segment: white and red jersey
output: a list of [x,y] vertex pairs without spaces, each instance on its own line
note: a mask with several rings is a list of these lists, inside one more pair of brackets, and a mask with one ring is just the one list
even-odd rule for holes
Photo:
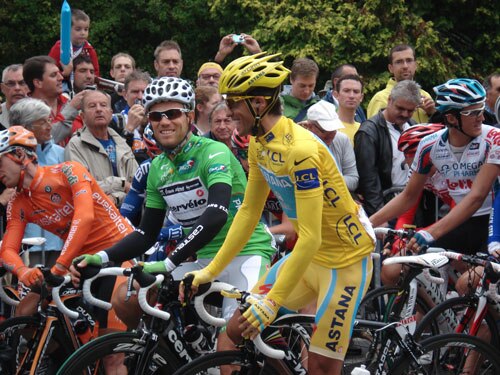
[[[418,147],[411,169],[412,173],[428,174],[433,166],[435,167],[442,177],[441,183],[447,188],[449,195],[457,204],[470,192],[473,182],[481,167],[490,153],[491,143],[486,137],[494,128],[487,125],[483,125],[481,135],[473,139],[466,147],[459,161],[452,151],[448,140],[449,134],[448,129],[444,129],[423,138]],[[477,216],[489,214],[491,208],[493,196],[493,191],[485,200],[482,205],[473,216]]]

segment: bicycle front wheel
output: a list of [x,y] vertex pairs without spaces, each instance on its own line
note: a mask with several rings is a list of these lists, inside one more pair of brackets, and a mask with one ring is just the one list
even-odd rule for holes
[[393,369],[391,373],[395,375],[440,374],[439,375],[467,374],[484,375],[495,375],[500,374],[500,352],[483,341],[475,337],[462,334],[447,334],[429,338],[421,342],[421,346],[422,352],[417,356],[416,360],[411,358],[411,354],[407,353],[402,357],[395,361]]
[[174,374],[175,375],[220,374],[221,368],[223,366],[231,366],[233,372],[242,375],[278,375],[282,373],[275,368],[272,364],[268,363],[264,366],[262,361],[257,361],[255,357],[244,351],[223,351],[202,356],[178,369]]
[[[478,297],[474,295],[451,298],[437,305],[429,311],[418,325],[414,334],[414,339],[418,340],[424,339],[428,336],[437,334],[432,327],[439,329],[439,334],[458,332],[457,333],[469,333],[469,329],[478,307]],[[499,343],[499,334],[496,322],[489,309],[482,321],[482,326],[476,336],[483,338],[494,347],[498,347]],[[459,324],[464,328],[461,332],[456,331]]]
[[[127,370],[127,374],[172,374],[179,365],[177,357],[159,344],[154,353],[147,353],[142,337],[139,333],[129,332],[118,332],[105,335],[91,341],[72,354],[64,363],[57,373],[57,375],[90,374],[105,374],[105,367],[103,362],[103,358],[110,355],[121,355],[120,362],[123,360],[123,365]],[[146,368],[138,368],[141,362],[147,364]]]

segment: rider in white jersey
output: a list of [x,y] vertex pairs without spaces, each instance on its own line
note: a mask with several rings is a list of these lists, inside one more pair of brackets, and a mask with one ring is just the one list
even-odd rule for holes
[[[408,183],[403,192],[370,218],[373,225],[378,226],[391,219],[398,216],[413,206],[424,186],[433,166],[445,177],[450,195],[457,204],[469,193],[473,182],[481,167],[484,163],[490,147],[485,138],[492,127],[482,124],[485,98],[485,90],[476,80],[468,79],[453,79],[434,88],[439,111],[443,114],[445,124],[447,128],[424,138],[419,145],[412,167],[412,173]],[[486,248],[488,222],[491,205],[491,198],[477,210],[475,215],[453,231],[437,240],[433,245],[467,253],[475,253]],[[426,231],[418,231],[417,240],[430,243],[434,240]],[[476,234],[471,237],[470,233]]]

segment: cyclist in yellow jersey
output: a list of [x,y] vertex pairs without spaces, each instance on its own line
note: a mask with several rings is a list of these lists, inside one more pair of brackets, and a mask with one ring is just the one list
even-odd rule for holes
[[297,309],[313,302],[317,304],[316,317],[317,328],[313,335],[310,349],[309,374],[340,373],[344,357],[346,353],[357,308],[369,284],[372,271],[371,253],[374,247],[374,233],[362,208],[353,201],[328,147],[312,134],[281,114],[279,95],[282,83],[290,73],[277,58],[280,54],[270,55],[261,53],[233,60],[225,69],[219,83],[219,92],[226,95],[239,135],[252,135],[249,148],[249,175],[244,201],[234,220],[223,245],[207,268],[194,272],[194,286],[213,280],[241,250],[259,221],[269,190],[273,191],[298,234],[298,240],[292,253],[274,266],[253,290],[267,295],[248,309],[241,317],[237,310],[228,327],[228,332],[233,340],[240,340],[240,336],[254,337],[275,319],[280,307]]

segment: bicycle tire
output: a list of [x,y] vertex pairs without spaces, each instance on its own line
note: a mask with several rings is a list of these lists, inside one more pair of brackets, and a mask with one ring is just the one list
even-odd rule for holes
[[[428,338],[421,342],[423,356],[419,356],[418,360],[423,367],[417,366],[411,356],[407,353],[395,361],[391,374],[398,375],[434,374],[445,375],[469,373],[479,375],[495,375],[500,373],[500,352],[478,338],[464,334],[459,334],[451,333]],[[472,353],[479,355],[481,359],[479,364],[481,366],[473,371],[464,369],[467,359]]]
[[184,375],[207,374],[218,374],[221,366],[238,366],[237,374],[241,375],[278,375],[282,373],[276,369],[273,365],[269,364],[265,365],[261,362],[255,360],[254,358],[248,357],[244,351],[224,351],[213,353],[199,357],[177,370],[173,375]]
[[[58,371],[56,375],[91,374],[104,374],[104,370],[100,360],[105,356],[112,354],[125,354],[125,363],[129,374],[135,374],[135,366],[138,356],[142,355],[144,351],[144,347],[140,341],[142,334],[135,332],[117,332],[105,335],[89,342],[76,351],[66,360]],[[147,353],[151,356],[148,362],[149,367],[147,372],[141,372],[141,375],[156,374],[171,374],[179,367],[178,358],[166,348],[159,344],[154,353]]]
[[56,324],[56,330],[52,332],[49,340],[45,344],[43,358],[35,359],[35,352],[39,346],[42,334],[41,319],[39,315],[34,316],[13,317],[0,324],[1,357],[0,362],[0,373],[5,375],[30,373],[34,370],[36,373],[41,375],[53,373],[72,352],[73,347],[69,338],[66,340],[59,335],[62,333]]
[[[348,374],[356,367],[366,363],[367,368],[371,362],[375,361],[378,355],[378,351],[383,347],[382,343],[386,342],[386,335],[382,332],[375,333],[374,331],[362,326],[355,326],[352,333],[351,341],[344,360],[344,373]],[[394,315],[392,309],[394,305],[394,301],[397,296],[400,289],[397,287],[392,287],[382,286],[367,293],[361,302],[356,316],[359,319],[381,322],[387,322],[400,321],[402,317]],[[417,295],[414,311],[419,311],[424,314],[431,310],[427,303]],[[391,348],[391,352],[395,352],[398,348],[396,342]],[[402,311],[406,310],[403,307]]]
[[[31,340],[34,336],[40,324],[40,318],[35,316],[27,316],[23,317],[15,317],[8,319],[0,324],[0,373],[8,375],[11,374],[15,374],[22,356],[21,352],[26,353],[29,349],[29,345]],[[27,370],[32,363],[25,363],[24,366]],[[24,332],[23,338],[25,342],[21,339],[20,332]],[[33,331],[32,335],[28,334]]]
[[[295,371],[302,366],[307,366],[308,356],[308,350],[315,324],[315,319],[314,315],[290,314],[278,318],[268,327],[263,331],[262,336],[267,344],[273,347],[281,349],[286,348],[291,352],[288,356],[287,362],[269,359],[262,356],[243,349],[239,351],[228,351],[220,352],[204,355],[185,365],[174,373],[179,374],[217,373],[220,366],[229,365],[237,366],[240,368],[238,374],[249,374],[276,375]],[[300,363],[293,362],[294,359]]]
[[[468,307],[477,308],[478,297],[474,295],[470,295],[468,296],[462,296],[451,298],[437,305],[430,310],[417,326],[414,335],[414,339],[417,341],[421,339],[425,332],[428,332],[429,325],[439,328],[439,334],[448,333],[452,333],[456,325],[450,323],[448,319],[458,318],[457,312],[462,311]],[[499,343],[499,334],[497,325],[495,320],[488,308],[488,310],[483,320],[485,321],[489,331],[491,334],[491,340],[488,342],[494,347],[498,347]],[[461,333],[469,333],[467,332],[458,332]],[[446,318],[446,322],[442,320]]]

